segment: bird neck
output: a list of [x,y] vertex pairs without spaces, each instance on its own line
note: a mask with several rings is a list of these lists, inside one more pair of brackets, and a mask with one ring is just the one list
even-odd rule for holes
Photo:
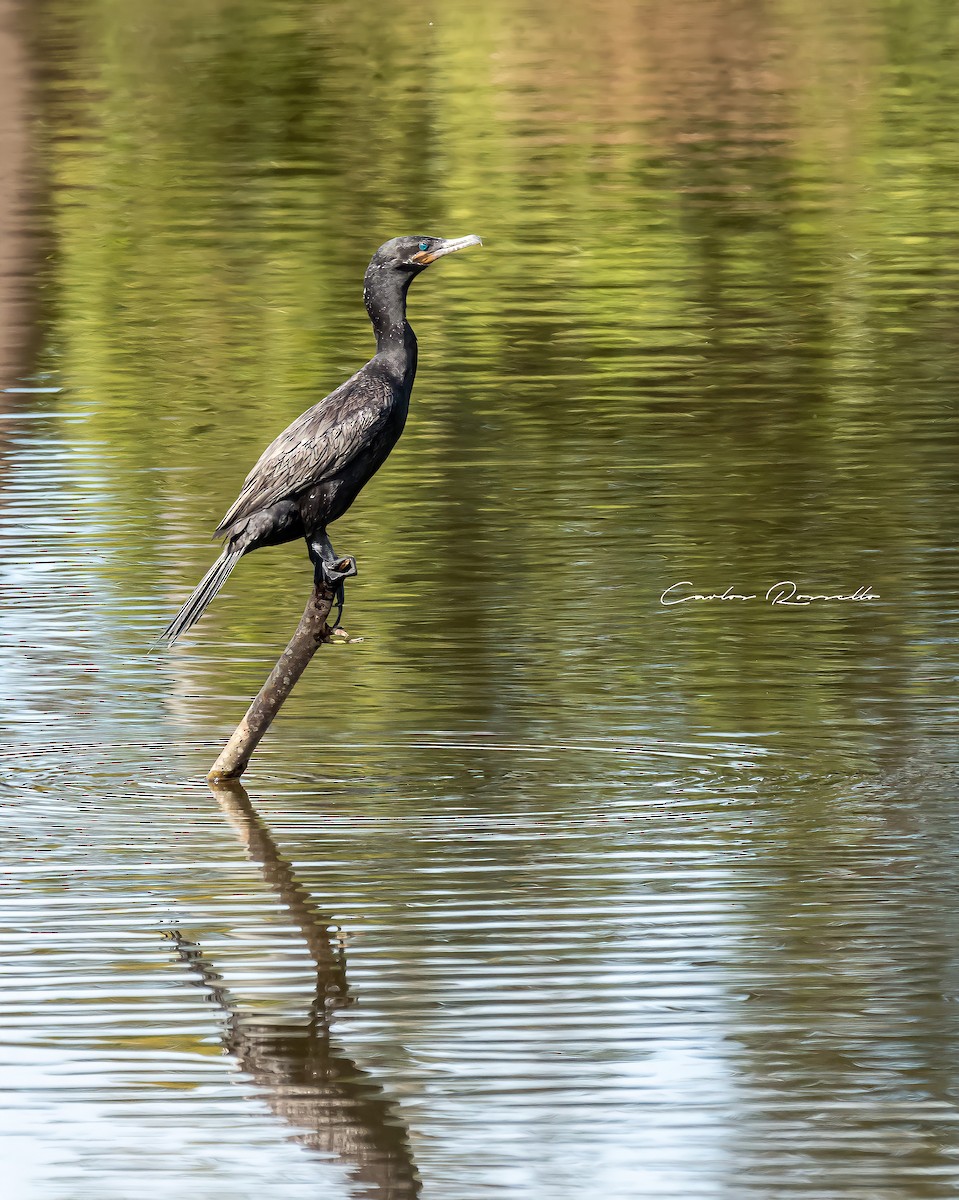
[[415,369],[416,339],[406,317],[407,290],[414,276],[371,265],[364,278],[364,301],[375,333],[378,355],[400,358],[405,362],[412,356]]

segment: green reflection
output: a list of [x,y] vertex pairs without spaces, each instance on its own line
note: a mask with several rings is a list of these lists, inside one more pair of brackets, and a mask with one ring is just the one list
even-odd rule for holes
[[[942,721],[955,654],[942,644],[955,623],[951,551],[957,538],[957,263],[956,20],[944,4],[731,6],[704,0],[677,5],[367,5],[359,15],[339,4],[45,0],[36,34],[41,55],[60,64],[43,88],[43,134],[57,252],[49,272],[50,356],[86,417],[78,437],[94,453],[113,515],[104,574],[121,615],[150,576],[150,628],[160,628],[213,556],[203,543],[265,442],[363,361],[372,345],[358,291],[370,249],[395,232],[478,230],[489,244],[480,267],[432,273],[410,297],[422,358],[409,429],[390,462],[335,533],[336,546],[361,560],[347,624],[368,640],[348,650],[348,699],[313,672],[290,718],[366,735],[439,726],[622,736],[700,728],[782,734],[802,749],[837,730],[868,746],[872,722]],[[198,730],[229,725],[296,621],[309,580],[305,555],[292,548],[249,559],[172,669]],[[724,603],[664,611],[658,595],[677,580],[760,593],[781,578],[829,593],[872,584],[883,603],[789,611]],[[220,653],[223,643],[254,647],[253,658]]]

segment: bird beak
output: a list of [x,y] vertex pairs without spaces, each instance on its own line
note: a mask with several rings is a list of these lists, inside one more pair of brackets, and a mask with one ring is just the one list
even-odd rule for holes
[[414,255],[412,261],[426,266],[441,257],[464,249],[474,245],[482,245],[481,239],[476,235],[468,235],[462,238],[445,240],[432,250]]

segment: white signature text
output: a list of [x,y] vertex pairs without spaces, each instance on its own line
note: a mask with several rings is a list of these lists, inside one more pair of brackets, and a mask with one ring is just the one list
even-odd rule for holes
[[[794,581],[784,579],[768,588],[762,598],[768,604],[786,606],[806,606],[822,602],[862,602],[880,600],[880,595],[869,586],[861,587],[852,592],[802,592]],[[721,592],[696,591],[691,581],[681,581],[667,587],[660,596],[660,603],[665,606],[674,606],[694,602],[734,601],[745,602],[760,599],[760,594],[736,591],[731,585]]]

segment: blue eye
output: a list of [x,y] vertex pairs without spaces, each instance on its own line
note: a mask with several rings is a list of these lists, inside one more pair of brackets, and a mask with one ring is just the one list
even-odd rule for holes
[[419,244],[419,251],[427,251],[429,248],[429,243],[425,241],[421,241]]

